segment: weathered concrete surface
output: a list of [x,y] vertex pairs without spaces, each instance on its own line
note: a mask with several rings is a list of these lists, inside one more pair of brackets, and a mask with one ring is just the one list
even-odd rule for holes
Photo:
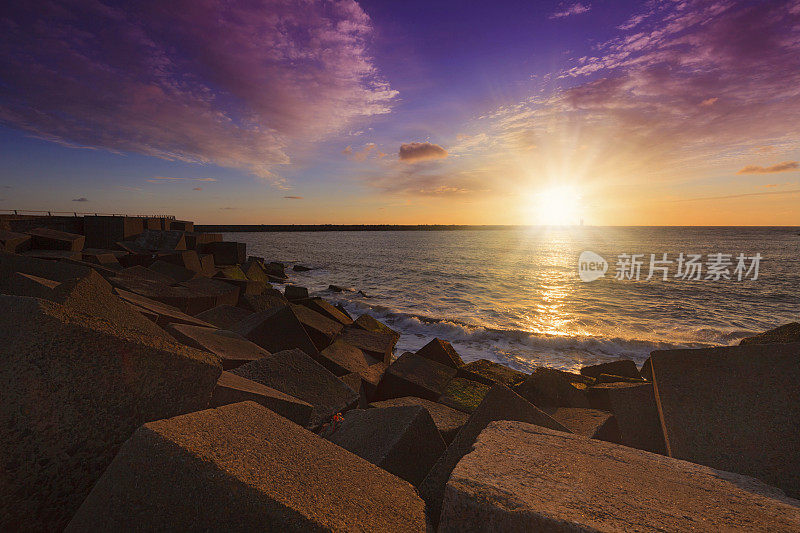
[[391,335],[398,339],[400,338],[400,333],[390,328],[370,315],[365,313],[360,316],[354,321],[349,321],[364,330]]
[[525,381],[514,388],[515,392],[540,408],[573,407],[590,407],[590,402],[584,389],[577,388],[583,384],[571,382],[572,379],[576,379],[575,375],[555,369],[544,367],[538,367],[527,377]]
[[612,375],[639,379],[640,375],[637,367],[634,361],[625,359],[613,361],[584,367],[580,370],[581,375],[597,378],[602,374]]
[[322,315],[303,305],[289,304],[290,309],[300,322],[313,342],[317,350],[321,351],[333,342],[333,340],[343,328],[343,324]]
[[491,387],[482,383],[462,378],[456,377],[450,381],[447,387],[437,401],[442,404],[465,413],[471,413],[476,409],[490,389]]
[[195,273],[203,273],[203,268],[199,256],[195,250],[191,249],[190,250],[176,251],[172,253],[165,253],[160,255],[160,259],[166,262],[174,264]]
[[243,281],[247,281],[248,279],[244,273],[238,265],[234,265],[224,266],[225,265],[219,267],[219,271],[215,275],[214,277],[225,279],[238,280]]
[[734,531],[787,532],[800,530],[800,502],[785,497],[777,490],[753,479],[613,444],[550,430],[526,423],[504,421],[492,423],[481,433],[472,450],[456,466],[447,484],[439,529],[440,533],[486,531],[626,531],[651,532],[676,531]]
[[9,231],[0,229],[0,249],[6,252],[15,253],[23,252],[30,249],[31,245],[31,236],[26,234]]
[[234,329],[237,324],[253,314],[251,311],[236,306],[222,305],[197,314],[195,318],[209,323],[221,329]]
[[639,386],[619,388],[608,390],[608,396],[611,410],[617,421],[621,438],[620,443],[632,447],[660,454],[666,454],[665,443],[652,383],[646,383]]
[[321,298],[310,298],[299,302],[304,305],[328,318],[336,321],[343,325],[349,325],[353,323],[352,319],[327,301]]
[[358,400],[358,394],[300,349],[293,349],[274,353],[269,356],[241,366],[230,371],[235,374],[260,383],[312,404],[313,408],[310,424],[317,426],[338,412],[342,412],[356,404]]
[[357,404],[353,407],[356,408],[363,409],[368,408],[369,404],[369,399],[368,399],[364,382],[359,374],[353,373],[350,373],[337,377],[355,392],[359,395]]
[[88,275],[91,269],[85,266],[45,260],[27,256],[14,254],[0,251],[0,288],[2,288],[5,282],[16,272],[20,272],[55,281],[61,282],[78,278],[82,278]]
[[289,303],[280,291],[270,288],[266,288],[261,294],[253,295],[247,294],[240,296],[239,306],[254,312],[261,312],[276,308],[285,306]]
[[394,336],[388,334],[364,330],[354,326],[347,326],[342,331],[341,336],[344,341],[363,350],[370,355],[386,363],[390,363],[393,350],[397,340]]
[[222,305],[237,305],[239,300],[240,288],[221,280],[201,277],[180,283],[182,286],[186,287],[195,292],[214,298],[214,307]]
[[466,364],[458,369],[458,376],[470,380],[480,382],[491,387],[497,384],[503,385],[509,388],[513,388],[526,380],[528,374],[512,369],[504,365],[484,359],[480,359]]
[[175,231],[188,232],[192,232],[194,228],[194,223],[191,221],[173,220],[169,220],[169,229]]
[[168,277],[171,279],[170,284],[174,283],[187,281],[199,275],[197,272],[187,269],[182,266],[165,261],[159,259],[153,262],[148,268],[150,270]]
[[177,308],[183,312],[192,316],[215,307],[215,298],[180,285],[171,286],[142,279],[123,277],[116,277],[109,280],[116,287],[139,294],[147,298],[161,302]]
[[245,263],[246,259],[246,244],[237,242],[223,241],[225,242],[214,242],[203,245],[202,253],[209,254],[213,254],[215,265],[232,265]]
[[429,518],[436,523],[440,515],[445,487],[455,466],[470,450],[477,437],[490,422],[497,420],[512,420],[526,422],[561,431],[569,432],[569,430],[542,411],[512,391],[501,385],[496,385],[488,393],[479,407],[474,411],[443,454],[436,463],[418,488],[420,495],[425,501]]
[[344,420],[335,426],[330,425],[323,430],[321,436],[416,486],[422,481],[432,466],[445,449],[445,444],[428,411],[420,406],[396,406],[394,407],[350,410],[344,416]]
[[448,384],[455,376],[456,370],[451,367],[440,364],[428,359],[409,352],[406,352],[389,366],[377,388],[376,399],[381,400],[409,396],[415,396],[436,402],[446,389]]
[[589,387],[585,390],[586,396],[589,400],[589,403],[592,408],[611,412],[612,408],[610,398],[611,394],[617,390],[641,386],[641,383],[613,382],[611,383],[600,383]]
[[173,251],[186,250],[186,244],[183,232],[179,231],[172,231],[144,230],[134,241],[135,246],[141,249],[151,251]]
[[366,354],[362,350],[351,345],[338,338],[331,344],[320,352],[321,357],[317,360],[336,375],[341,376],[350,373],[361,373],[365,371],[372,365],[379,363],[376,359]]
[[155,283],[159,283],[168,285],[174,283],[174,281],[170,276],[156,272],[140,265],[134,265],[136,266],[127,267],[118,272],[116,276],[122,278],[143,279]]
[[424,357],[440,364],[456,369],[464,365],[463,360],[449,342],[435,338],[428,343],[415,353],[419,356]]
[[755,477],[780,488],[793,497],[800,497],[800,464],[797,452],[800,446],[800,343],[735,346],[709,349],[654,351],[651,356],[655,394],[664,433],[667,452],[670,456]]
[[754,336],[744,338],[740,341],[740,345],[759,344],[785,343],[800,342],[800,323],[796,322],[792,322],[775,328]]
[[137,217],[109,216],[83,216],[84,234],[86,237],[86,246],[92,248],[112,248],[116,242],[129,240],[140,234],[146,229],[162,229],[160,226],[160,219],[149,219],[159,221],[159,227],[145,228],[145,219]]
[[212,393],[210,404],[212,408],[245,401],[253,401],[290,420],[301,426],[306,426],[309,422],[313,408],[311,404],[267,386],[223,370]]
[[47,228],[36,228],[25,232],[31,236],[31,244],[34,249],[51,250],[80,251],[83,249],[85,242],[85,236],[56,230]]
[[181,324],[171,324],[168,328],[169,333],[173,335],[178,341],[195,348],[208,351],[219,357],[224,370],[229,370],[269,355],[270,353],[236,333],[231,331]]
[[144,309],[157,316],[157,324],[162,327],[166,327],[172,323],[178,323],[194,325],[204,327],[213,327],[213,324],[206,322],[198,317],[193,317],[181,311],[177,308],[161,302],[155,301],[135,293],[118,288],[113,290],[125,301],[131,304]]
[[445,443],[449,445],[457,433],[466,422],[468,418],[467,414],[441,404],[420,398],[414,397],[404,397],[370,403],[371,407],[379,408],[401,406],[420,406],[426,409],[433,420]]
[[33,249],[23,252],[24,255],[35,258],[56,261],[80,261],[82,257],[81,251],[79,251],[44,249]]
[[426,528],[423,505],[410,484],[254,403],[245,402],[151,423],[137,430],[124,446],[71,523],[67,531],[179,530],[315,532],[319,531],[424,532]]
[[314,358],[320,357],[317,348],[306,330],[289,305],[270,309],[252,315],[238,324],[235,331],[244,337],[272,353],[298,348]]
[[[215,356],[183,346],[167,338],[137,333],[138,322],[125,323],[121,315],[115,320],[83,314],[59,303],[24,297],[0,296],[0,381],[4,384],[0,407],[0,455],[3,473],[0,478],[0,530],[61,530],[132,431],[145,422],[205,408],[221,370]],[[125,307],[129,317],[144,318]]]
[[288,300],[293,301],[305,299],[309,299],[308,289],[305,287],[294,285],[286,285],[284,291],[284,295]]
[[584,408],[561,407],[551,410],[545,410],[552,418],[574,433],[580,435],[609,442],[620,443],[620,432],[616,418],[612,414],[599,410]]

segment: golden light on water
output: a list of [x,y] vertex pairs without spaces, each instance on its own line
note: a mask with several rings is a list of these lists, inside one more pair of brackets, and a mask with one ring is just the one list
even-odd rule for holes
[[581,196],[576,187],[569,185],[560,185],[551,187],[538,192],[533,195],[530,213],[531,223],[552,226],[562,226],[579,224],[581,220]]

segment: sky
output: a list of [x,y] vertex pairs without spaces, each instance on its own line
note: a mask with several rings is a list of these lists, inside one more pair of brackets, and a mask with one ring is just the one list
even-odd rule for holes
[[200,223],[472,224],[693,225],[800,225],[800,0],[523,1],[237,0],[188,0],[125,2],[105,0],[6,2],[0,9],[0,209],[138,214],[171,214]]

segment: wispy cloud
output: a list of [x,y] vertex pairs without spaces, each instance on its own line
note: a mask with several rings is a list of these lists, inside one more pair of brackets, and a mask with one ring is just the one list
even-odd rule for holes
[[419,142],[406,143],[401,145],[399,151],[399,160],[407,162],[413,162],[434,159],[446,158],[449,154],[442,146],[428,142],[421,143]]
[[766,167],[762,166],[752,165],[746,166],[737,172],[737,174],[765,174],[785,172],[800,170],[800,162],[796,161],[787,161]]
[[301,200],[304,198],[301,196],[285,196],[282,198],[286,199],[295,200]]
[[72,200],[74,202],[88,202],[89,200],[85,197],[80,197]]
[[578,2],[578,3],[567,4],[567,5],[562,4],[558,11],[550,15],[550,19],[558,19],[581,14],[585,13],[591,10],[591,5]]
[[201,187],[195,187],[191,190],[196,191],[201,191],[204,189]]
[[152,177],[146,178],[146,181],[150,183],[159,183],[178,182],[185,181],[208,182],[215,182],[218,180],[214,178],[198,178],[176,177],[154,176],[156,177]]
[[370,18],[354,0],[310,0],[302,2],[233,0],[225,3],[185,0],[112,3],[89,0],[56,0],[46,3],[16,2],[3,11],[0,35],[0,68],[5,82],[0,97],[0,121],[61,144],[143,154],[173,160],[240,168],[282,187],[283,181],[275,172],[276,166],[288,163],[293,142],[313,140],[340,130],[358,117],[387,113],[396,94],[380,75],[366,47],[373,29]]
[[377,149],[377,145],[374,143],[368,143],[360,150],[355,150],[349,145],[341,152],[352,160],[362,162],[366,160],[371,156],[379,159],[388,155]]

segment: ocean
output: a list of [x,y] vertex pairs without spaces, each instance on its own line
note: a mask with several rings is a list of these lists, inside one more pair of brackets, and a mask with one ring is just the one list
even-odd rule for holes
[[[466,361],[487,358],[526,372],[540,365],[569,370],[618,358],[631,358],[641,365],[652,350],[680,347],[703,347],[736,344],[741,338],[800,318],[800,228],[726,227],[526,227],[498,230],[346,232],[226,233],[225,239],[247,242],[249,254],[286,264],[288,269],[297,263],[313,269],[307,272],[290,272],[290,282],[308,287],[311,293],[342,304],[352,315],[368,312],[402,334],[396,352],[415,351],[436,336],[451,342]],[[605,276],[586,283],[579,275],[579,256],[589,250],[607,261]],[[686,267],[693,254],[701,272]],[[338,293],[327,289],[332,284],[348,289]],[[653,253],[656,267],[648,281]],[[678,272],[680,253],[684,260]]]

